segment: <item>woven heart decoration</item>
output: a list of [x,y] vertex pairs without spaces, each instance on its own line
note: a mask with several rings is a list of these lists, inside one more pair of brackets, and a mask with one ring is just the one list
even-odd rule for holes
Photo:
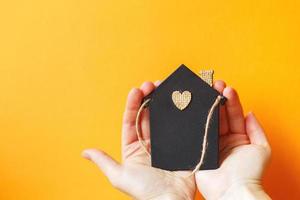
[[189,104],[191,100],[192,94],[191,96],[191,92],[187,91],[185,91],[181,93],[179,92],[181,91],[174,91],[172,94],[172,98],[173,102],[178,109],[180,110],[184,110]]

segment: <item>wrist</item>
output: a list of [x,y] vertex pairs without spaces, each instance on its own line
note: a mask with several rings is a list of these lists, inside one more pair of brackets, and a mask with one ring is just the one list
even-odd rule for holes
[[243,199],[250,200],[254,200],[258,199],[267,200],[271,199],[265,192],[260,182],[258,181],[250,181],[246,182],[236,182],[229,187],[225,192],[220,199],[223,200],[233,200],[238,199],[236,200]]

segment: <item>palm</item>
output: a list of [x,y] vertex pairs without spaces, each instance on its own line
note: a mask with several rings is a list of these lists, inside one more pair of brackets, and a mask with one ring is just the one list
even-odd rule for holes
[[268,145],[263,135],[259,135],[258,132],[262,132],[253,120],[253,116],[244,117],[243,110],[236,92],[230,88],[224,90],[225,85],[220,82],[214,85],[218,91],[228,98],[228,103],[221,110],[221,122],[220,145],[220,167],[216,170],[207,170],[196,172],[196,182],[199,189],[204,196],[210,199],[220,199],[228,189],[236,184],[259,184],[262,175],[263,169],[270,154]]
[[[135,124],[137,113],[142,101],[143,97],[151,92],[158,84],[154,84],[150,82],[145,82],[140,89],[134,89],[129,93],[123,119],[122,136],[122,157],[123,163],[121,164],[115,161],[109,156],[100,150],[92,149],[84,151],[84,156],[97,164],[102,171],[108,178],[112,184],[112,185],[133,197],[137,199],[189,199],[193,199],[196,187],[194,177],[186,178],[190,172],[185,172],[181,171],[173,172],[163,170],[151,167],[150,157],[148,155],[141,146],[138,140],[136,130]],[[140,127],[143,139],[146,143],[148,150],[150,150],[150,139],[149,118],[149,114],[147,110],[143,111],[140,122]]]
[[150,199],[156,197],[162,196],[166,194],[170,194],[174,195],[174,198],[183,199],[192,199],[195,189],[195,185],[194,178],[187,179],[183,177],[189,172],[172,172],[163,170],[156,168],[151,167],[150,160],[147,154],[140,148],[140,144],[137,142],[135,142],[126,148],[125,152],[130,152],[130,155],[124,159],[124,164],[123,162],[124,170],[124,178],[128,180],[126,188],[135,188],[134,192],[128,191],[124,191],[131,194],[138,198],[142,197],[146,199]]
[[[137,198],[143,197],[145,199],[157,197],[169,194],[175,199],[192,199],[194,195],[195,189],[195,182],[193,177],[187,179],[186,177],[190,172],[179,171],[173,172],[151,167],[151,159],[141,146],[137,138],[136,133],[136,128],[134,124],[128,125],[129,121],[125,119],[123,127],[123,135],[127,137],[123,139],[122,156],[123,160],[124,172],[125,179],[131,180],[127,182],[128,188],[135,188],[134,192],[130,191],[124,191],[133,195]],[[149,119],[149,115],[148,110],[144,110],[140,121],[141,127],[141,131],[143,138],[146,143],[148,151],[150,149],[150,140]]]

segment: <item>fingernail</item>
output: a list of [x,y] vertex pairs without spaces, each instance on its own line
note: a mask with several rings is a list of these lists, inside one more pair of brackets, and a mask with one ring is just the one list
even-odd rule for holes
[[259,123],[254,113],[252,111],[248,113],[248,118],[254,122],[254,123],[259,125]]
[[82,154],[81,154],[83,158],[90,160],[91,158],[88,152],[84,151],[83,150]]
[[256,118],[253,112],[251,110],[249,113],[248,111],[248,116],[254,119],[256,119]]
[[132,88],[131,89],[129,93],[135,93],[138,89],[134,87]]
[[161,82],[160,80],[156,80],[154,84],[156,85],[154,86],[159,86]]
[[145,87],[146,86],[150,83],[150,81],[146,81],[142,83],[140,87],[141,88]]

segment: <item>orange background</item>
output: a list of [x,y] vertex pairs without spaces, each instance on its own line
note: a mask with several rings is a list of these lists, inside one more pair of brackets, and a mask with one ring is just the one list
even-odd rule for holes
[[273,148],[273,158],[265,177],[264,184],[266,191],[275,199],[300,199],[300,144],[299,118],[300,78],[300,26],[299,1],[295,0],[255,0],[203,1],[111,0],[107,1],[99,0],[54,0],[50,1],[30,0],[0,1],[0,195],[0,199],[11,200],[20,199],[24,200],[95,199],[130,199],[113,188],[96,167],[80,157],[81,150],[88,147],[100,147],[120,161],[120,141],[121,119],[127,93],[130,88],[138,86],[145,80],[163,79],[183,62],[196,72],[203,68],[213,68],[216,72],[216,79],[223,79],[239,91],[246,112],[252,109],[263,123]]

